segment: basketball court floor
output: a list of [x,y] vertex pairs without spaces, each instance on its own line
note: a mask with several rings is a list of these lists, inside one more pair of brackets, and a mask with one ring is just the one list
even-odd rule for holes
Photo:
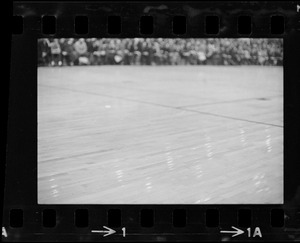
[[81,67],[38,67],[38,203],[43,204],[272,204],[283,203],[283,67],[236,66],[95,66]]

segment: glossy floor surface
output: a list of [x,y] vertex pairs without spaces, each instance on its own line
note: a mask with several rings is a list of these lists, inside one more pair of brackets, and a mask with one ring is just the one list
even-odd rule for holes
[[283,67],[235,66],[230,67],[222,66],[94,66],[90,67],[38,67],[38,202],[42,204],[248,204],[283,203]]

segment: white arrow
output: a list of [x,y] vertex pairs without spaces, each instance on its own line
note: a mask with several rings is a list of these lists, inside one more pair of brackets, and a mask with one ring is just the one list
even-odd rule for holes
[[234,237],[244,233],[244,231],[237,228],[233,226],[231,227],[237,231],[219,231],[222,233],[233,233],[235,234],[231,236]]
[[102,236],[105,237],[112,234],[116,233],[116,231],[105,226],[103,226],[104,228],[108,230],[109,231],[101,230],[93,230],[90,232],[95,233],[108,233]]

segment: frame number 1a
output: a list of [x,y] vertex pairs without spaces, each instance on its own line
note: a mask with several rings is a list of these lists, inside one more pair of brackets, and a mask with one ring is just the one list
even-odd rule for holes
[[251,228],[247,228],[248,234],[249,239],[250,237],[254,237],[253,238],[257,236],[262,237],[262,235],[261,231],[259,227],[256,227],[252,236],[251,235]]

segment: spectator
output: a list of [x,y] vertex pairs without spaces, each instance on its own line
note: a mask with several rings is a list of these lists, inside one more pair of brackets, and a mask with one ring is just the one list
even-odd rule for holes
[[51,54],[50,43],[48,39],[38,39],[38,64],[42,66],[46,66],[50,64],[51,58]]
[[60,66],[62,65],[61,56],[61,49],[58,39],[54,39],[51,43],[50,41],[51,57],[51,66]]
[[105,41],[104,39],[103,41],[99,41],[99,43],[98,50],[100,55],[98,61],[100,64],[101,65],[105,65],[106,63],[107,57],[106,59],[108,49],[108,45]]
[[71,38],[67,40],[63,39],[60,39],[61,51],[62,55],[62,59],[63,65],[72,66],[74,65],[74,61],[76,60],[76,55],[73,44],[75,39]]
[[93,54],[92,52],[93,58],[93,64],[96,65],[101,65],[101,57],[100,59],[101,54],[100,47],[102,43],[101,42],[101,41],[96,39],[92,44],[93,46]]
[[123,58],[123,64],[126,65],[131,65],[133,62],[133,57],[134,47],[132,41],[131,41],[128,39],[126,39],[124,43]]
[[86,39],[87,51],[87,56],[89,63],[89,64],[94,65],[96,64],[96,56],[94,55],[97,50],[97,48],[94,44],[96,40],[96,38],[88,38],[90,39]]
[[87,45],[84,39],[82,38],[79,39],[79,40],[75,42],[74,46],[75,52],[76,57],[75,62],[78,65],[87,65],[89,64],[89,60],[88,58],[89,56],[87,50]]
[[158,42],[154,42],[154,45],[152,49],[154,59],[154,63],[158,64],[156,65],[161,65],[162,63],[162,51]]
[[106,57],[105,64],[112,65],[116,64],[115,63],[115,59],[114,59],[117,49],[116,44],[115,46],[114,40],[110,40],[107,47],[106,52]]

